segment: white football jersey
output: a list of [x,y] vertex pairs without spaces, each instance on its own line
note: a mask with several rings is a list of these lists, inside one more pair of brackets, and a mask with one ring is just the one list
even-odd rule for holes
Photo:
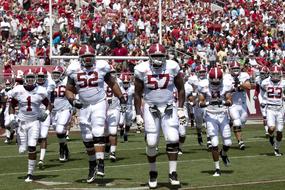
[[18,101],[18,105],[19,109],[17,117],[22,121],[32,122],[33,121],[37,120],[37,119],[42,112],[41,108],[40,107],[42,103],[42,101],[46,98],[48,98],[47,90],[43,87],[39,86],[37,86],[31,91],[27,91],[24,87],[23,85],[18,85],[12,90],[11,97],[16,100]]
[[206,99],[206,103],[207,102],[210,104],[204,109],[207,111],[211,113],[215,113],[224,112],[229,108],[223,105],[224,104],[219,105],[215,105],[211,104],[212,102],[217,101],[225,101],[225,95],[226,93],[231,91],[232,89],[230,86],[223,84],[219,86],[214,86],[210,85],[200,89],[199,93],[203,94]]
[[269,77],[264,80],[263,80],[261,84],[261,88],[266,92],[265,95],[266,103],[267,105],[271,105],[282,106],[283,104],[283,93],[285,86],[285,82],[284,80],[280,80],[280,82],[276,83],[274,83],[272,82],[270,77]]
[[160,68],[158,69],[154,69],[148,60],[139,64],[135,66],[134,71],[134,76],[142,81],[144,85],[144,101],[150,105],[158,105],[164,106],[167,104],[173,104],[174,100],[173,93],[175,85],[174,84],[174,78],[179,74],[180,68],[177,62],[176,62],[172,60],[167,60],[165,64]]
[[[246,91],[242,90],[244,91],[233,92],[232,97],[234,106],[235,105],[239,105],[246,104]],[[234,77],[230,74],[225,74],[223,80],[226,85],[231,86],[233,87],[235,82]],[[250,79],[250,76],[245,72],[241,72],[238,78],[241,84],[245,82],[245,81]]]
[[127,110],[132,110],[133,105],[134,101],[133,103],[134,97],[134,88],[135,88],[133,84],[129,84],[131,85],[126,89],[124,89],[125,91],[124,95],[127,101]]
[[[116,97],[113,92],[111,88],[105,83],[105,85],[106,97],[108,105],[108,109],[119,109],[120,107],[120,103],[119,98]],[[120,89],[121,89],[122,93],[124,94],[125,92],[124,88],[121,88],[123,87],[119,85]],[[120,82],[119,80],[121,79],[116,79],[118,83],[119,84]]]
[[59,111],[69,109],[73,108],[72,107],[69,102],[65,96],[66,85],[67,83],[67,78],[64,78],[64,79],[56,83],[56,87],[53,92],[54,100],[54,104],[53,111]]
[[101,60],[96,60],[96,62],[92,68],[88,70],[85,68],[81,66],[81,64],[77,61],[72,62],[67,69],[67,76],[74,80],[76,89],[79,96],[80,101],[81,101],[86,104],[95,104],[105,99],[106,95],[104,88],[104,78],[106,74],[110,72],[110,66],[107,61]]

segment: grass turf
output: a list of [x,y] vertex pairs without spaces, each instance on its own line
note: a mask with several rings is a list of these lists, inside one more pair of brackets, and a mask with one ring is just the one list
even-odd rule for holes
[[[108,160],[105,161],[105,177],[96,179],[94,183],[88,185],[85,181],[88,173],[88,158],[85,152],[79,133],[73,133],[69,142],[69,146],[71,153],[71,158],[69,162],[61,163],[58,160],[58,146],[56,136],[52,135],[49,138],[48,150],[46,154],[44,170],[35,169],[36,182],[28,184],[24,182],[27,170],[27,155],[19,155],[15,144],[7,145],[3,143],[4,139],[0,143],[0,189],[53,189],[74,188],[72,189],[87,188],[112,188],[147,189],[148,173],[149,168],[145,154],[145,146],[143,134],[130,134],[128,143],[122,143],[119,138],[117,153],[117,162],[113,163]],[[284,189],[285,181],[284,175],[285,171],[284,163],[285,157],[277,157],[273,156],[273,149],[269,144],[268,140],[264,136],[264,130],[262,126],[258,125],[252,125],[246,127],[243,132],[244,140],[246,144],[246,151],[238,150],[236,141],[233,136],[233,145],[228,154],[231,162],[230,166],[226,168],[221,161],[222,177],[212,177],[214,167],[211,155],[205,148],[198,145],[194,129],[188,129],[187,139],[183,148],[184,154],[179,156],[178,171],[178,176],[181,182],[181,189],[231,189],[236,190],[245,189],[249,189],[253,190],[258,189]],[[167,156],[165,153],[165,145],[163,137],[161,137],[157,161],[158,171],[158,189],[175,189],[168,184],[168,165]],[[67,183],[69,184],[46,185],[42,184],[42,181],[47,182]],[[206,141],[204,134],[204,142]]]

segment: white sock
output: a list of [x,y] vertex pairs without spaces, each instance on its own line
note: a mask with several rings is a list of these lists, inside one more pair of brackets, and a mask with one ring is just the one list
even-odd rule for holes
[[103,161],[104,157],[104,152],[96,152],[96,159],[102,159]]
[[219,161],[215,161],[214,163],[215,167],[215,169],[220,169],[220,166]]
[[170,175],[172,172],[176,172],[177,166],[177,161],[169,161],[169,171]]
[[268,134],[268,126],[266,126],[268,125],[264,126],[266,134],[267,132]]
[[110,151],[111,153],[116,151],[116,145],[111,145],[110,147]]
[[150,171],[157,171],[156,162],[152,162],[154,163],[149,163],[150,169]]
[[28,174],[34,175],[33,174],[36,163],[36,160],[32,160],[28,159]]
[[10,130],[6,129],[5,132],[6,130],[6,137],[9,138],[10,138],[11,133]]
[[279,141],[275,140],[274,147],[275,149],[279,149],[281,144],[281,141]]
[[47,149],[40,149],[40,160],[42,160],[43,161],[45,156],[46,150]]

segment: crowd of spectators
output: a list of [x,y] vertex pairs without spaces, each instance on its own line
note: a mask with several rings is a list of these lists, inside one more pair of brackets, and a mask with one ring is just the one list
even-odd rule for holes
[[[164,0],[162,6],[162,42],[169,50],[171,59],[177,60],[183,68],[193,68],[200,63],[208,65],[224,64],[231,60],[236,59],[252,74],[252,69],[260,65],[285,64],[285,1],[279,0],[228,0],[218,4],[223,7],[211,6],[211,0]],[[138,0],[53,0],[52,18],[53,27],[52,42],[53,46],[52,51],[53,55],[76,55],[81,43],[89,43],[102,55],[125,56],[141,56],[147,54],[147,50],[151,43],[159,41],[158,1]],[[2,65],[41,65],[58,64],[56,60],[49,61],[49,27],[50,23],[48,11],[49,5],[47,0],[34,1],[30,0],[1,0],[0,5],[0,28],[1,32],[0,41],[0,61]],[[129,61],[117,60],[112,62],[118,71],[125,70],[132,70],[137,61]],[[60,64],[64,64],[64,60],[60,60]]]

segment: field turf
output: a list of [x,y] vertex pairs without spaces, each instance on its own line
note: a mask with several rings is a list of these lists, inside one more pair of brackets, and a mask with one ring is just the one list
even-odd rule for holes
[[[85,153],[84,147],[78,132],[74,132],[70,136],[69,146],[71,153],[70,161],[65,163],[58,162],[58,147],[57,140],[55,135],[50,135],[45,162],[45,170],[36,169],[35,176],[37,180],[32,183],[28,184],[24,182],[27,170],[27,155],[19,155],[15,142],[9,145],[4,144],[4,139],[1,139],[0,146],[0,189],[6,190],[51,189],[128,189],[136,190],[147,189],[148,173],[149,168],[145,154],[145,146],[143,134],[130,133],[129,142],[123,144],[119,138],[117,154],[117,162],[113,163],[108,160],[105,161],[105,177],[96,179],[94,183],[88,185],[85,181],[88,173],[88,159]],[[186,142],[183,148],[184,154],[179,156],[178,171],[178,176],[181,182],[181,186],[177,189],[194,189],[245,190],[258,190],[262,189],[279,190],[285,189],[285,157],[274,157],[273,150],[265,136],[263,127],[259,125],[248,125],[243,132],[246,146],[246,150],[242,151],[237,148],[237,143],[233,136],[233,145],[228,154],[232,165],[225,167],[221,161],[222,177],[212,177],[214,167],[211,155],[205,148],[198,145],[194,129],[188,129],[188,133]],[[161,137],[157,161],[158,171],[158,189],[176,189],[168,184],[168,166],[167,157],[165,153],[165,143],[163,138]],[[284,145],[281,145],[281,151],[285,150]],[[206,141],[204,134],[204,142]]]

